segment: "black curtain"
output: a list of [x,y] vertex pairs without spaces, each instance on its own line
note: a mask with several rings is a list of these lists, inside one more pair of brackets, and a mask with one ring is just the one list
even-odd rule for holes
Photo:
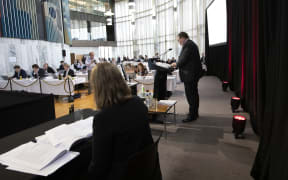
[[[242,106],[245,111],[249,112],[253,129],[260,137],[260,144],[253,168],[251,174],[256,180],[288,180],[288,156],[286,155],[288,151],[288,116],[286,112],[288,109],[288,51],[287,47],[288,35],[288,23],[287,18],[288,0],[282,0],[275,1],[265,0],[227,0],[228,24],[228,45],[227,49],[228,53],[228,69],[227,73],[231,88],[242,100]],[[221,72],[216,73],[221,75]]]
[[208,54],[207,61],[207,68],[208,70],[207,75],[212,75],[216,76],[223,81],[227,81],[227,77],[228,65],[227,60],[228,62],[227,53],[227,45],[226,43],[224,44],[220,44],[212,46],[209,46],[208,51],[209,52],[205,54]]
[[208,25],[209,27],[207,16],[207,8],[206,10],[205,17],[206,21],[205,26],[205,45],[206,59],[207,71],[207,75],[217,76],[220,80],[224,81],[228,81],[228,54],[227,47],[228,49],[227,43],[223,43],[210,46],[209,43],[209,36]]
[[254,130],[258,135],[259,131],[259,126],[257,122],[258,114],[258,107],[261,106],[260,102],[261,96],[261,92],[257,93],[260,85],[257,84],[259,80],[259,66],[258,68],[259,54],[258,48],[259,46],[259,25],[258,0],[227,0],[228,24],[228,62],[229,66],[228,75],[230,84],[230,88],[235,92],[236,96],[241,97],[242,103],[242,108],[250,114],[250,119]]
[[260,109],[261,118],[257,118],[257,121],[260,126],[261,132],[261,139],[256,159],[252,172],[252,176],[257,180],[288,180],[288,158],[287,154],[288,150],[288,145],[287,141],[288,137],[288,114],[287,116],[288,104],[288,55],[287,45],[288,37],[288,23],[287,19],[288,15],[288,0],[282,0],[274,1],[266,0],[261,0],[259,3],[259,62],[259,79],[262,80],[258,84],[264,100],[261,101],[263,108]]

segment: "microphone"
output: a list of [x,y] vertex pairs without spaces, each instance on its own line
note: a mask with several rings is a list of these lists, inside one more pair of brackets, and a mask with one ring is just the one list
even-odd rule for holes
[[170,48],[167,50],[158,57],[160,57],[166,55],[168,52],[173,50],[174,49]]

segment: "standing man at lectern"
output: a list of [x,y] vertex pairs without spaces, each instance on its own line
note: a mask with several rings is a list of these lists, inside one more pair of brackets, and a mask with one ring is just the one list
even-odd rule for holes
[[183,122],[188,122],[195,121],[199,116],[198,110],[199,108],[198,82],[201,76],[201,65],[200,56],[199,52],[198,47],[192,40],[190,40],[188,35],[186,32],[182,32],[178,34],[177,40],[182,47],[182,51],[181,52],[177,63],[173,63],[172,66],[178,68],[179,68],[180,76],[182,82],[184,82],[185,90],[186,97],[189,105],[189,114],[187,118],[188,119],[183,120]]

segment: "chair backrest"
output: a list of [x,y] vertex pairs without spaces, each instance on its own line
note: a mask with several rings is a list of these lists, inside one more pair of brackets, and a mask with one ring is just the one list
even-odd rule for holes
[[129,158],[128,163],[127,172],[124,179],[122,180],[161,180],[162,178],[160,166],[159,162],[158,147],[159,142],[162,136],[162,131],[159,137],[155,143],[145,148],[144,150],[133,155]]

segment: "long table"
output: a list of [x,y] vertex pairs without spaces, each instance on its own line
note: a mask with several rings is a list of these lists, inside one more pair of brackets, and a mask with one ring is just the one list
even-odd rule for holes
[[[154,77],[152,76],[137,76],[135,80],[139,83],[138,86],[138,90],[141,90],[141,86],[143,85],[145,90],[153,90],[154,86]],[[177,86],[177,77],[174,75],[170,75],[172,76],[167,76],[167,91],[174,92]]]
[[55,119],[54,96],[52,95],[37,94],[33,93],[21,92],[0,91],[0,111],[1,119],[0,134],[0,138],[7,136],[25,129],[29,128],[47,121]]
[[[35,175],[28,174],[7,170],[6,170],[4,166],[0,165],[0,180],[31,180],[54,179],[52,180],[58,179],[62,179],[77,180],[81,179],[82,175],[86,173],[90,162],[92,153],[91,150],[92,149],[91,142],[91,138],[90,138],[83,141],[83,143],[79,143],[79,145],[75,145],[72,147],[73,151],[80,152],[80,155],[48,177],[43,177]],[[20,145],[30,141],[34,140],[34,138],[41,135],[46,131],[59,125],[66,123],[71,123],[77,121],[75,120],[80,120],[81,117],[86,118],[90,116],[94,116],[96,112],[90,109],[85,109],[67,116],[51,121],[47,122],[31,128],[25,130],[7,137],[0,139],[0,154],[4,153]]]
[[65,79],[67,80],[62,80],[49,78],[41,79],[42,80],[36,79],[25,79],[19,80],[15,79],[9,80],[0,80],[0,90],[11,91],[24,91],[29,92],[46,94],[61,95],[74,95],[74,86],[80,84],[85,83],[86,79],[80,77],[76,77],[71,79],[69,78]]
[[76,77],[81,78],[85,78],[85,83],[89,83],[89,82],[88,78],[89,80],[88,76],[88,72],[77,72],[75,73]]

